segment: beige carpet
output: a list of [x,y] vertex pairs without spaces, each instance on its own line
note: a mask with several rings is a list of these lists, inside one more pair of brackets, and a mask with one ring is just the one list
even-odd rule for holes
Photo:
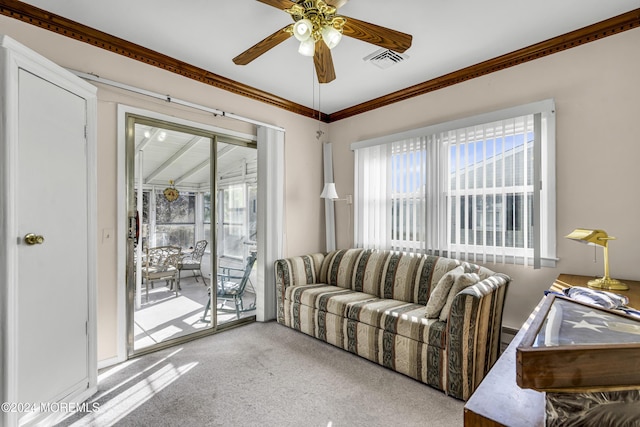
[[59,425],[70,426],[296,426],[340,427],[345,426],[463,426],[463,403],[423,384],[340,349],[273,322],[252,324],[138,358],[100,372],[99,392],[91,401],[100,405],[94,412],[72,415]]

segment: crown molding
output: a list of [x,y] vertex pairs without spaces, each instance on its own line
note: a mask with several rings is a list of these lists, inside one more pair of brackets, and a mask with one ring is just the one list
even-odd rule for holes
[[[0,14],[16,19],[53,32],[133,59],[236,94],[272,105],[294,113],[313,118],[319,117],[317,111],[269,93],[221,76],[179,60],[87,26],[17,0],[3,0],[0,6]],[[328,116],[323,114],[324,121],[328,121]]]
[[[318,119],[317,111],[269,93],[218,75],[187,63],[38,8],[17,0],[3,0],[0,9],[1,14],[136,60],[233,93],[278,107],[303,116]],[[600,22],[465,68],[330,114],[320,113],[320,120],[327,123],[334,122],[418,96],[540,58],[639,27],[640,23],[640,8]]]
[[334,122],[401,101],[418,96],[511,67],[531,61],[565,50],[572,48],[632,29],[640,26],[640,8],[589,26],[547,40],[492,59],[459,70],[425,82],[403,89],[331,114],[329,118],[330,122]]

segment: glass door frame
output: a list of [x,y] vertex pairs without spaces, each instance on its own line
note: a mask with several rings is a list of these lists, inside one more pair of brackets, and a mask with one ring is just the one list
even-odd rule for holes
[[[217,192],[217,150],[218,142],[249,147],[257,148],[255,141],[234,136],[226,135],[192,125],[186,125],[129,112],[125,112],[125,203],[127,224],[125,272],[126,312],[126,358],[135,357],[215,333],[219,331],[255,321],[256,315],[250,316],[219,326],[217,322],[216,307],[217,307],[216,292],[210,292],[211,316],[211,321],[209,325],[201,330],[154,344],[140,349],[135,349],[134,344],[135,281],[134,277],[134,249],[136,212],[137,208],[135,204],[135,149],[135,124],[142,124],[195,135],[210,138],[210,165],[211,223],[208,239],[213,243],[209,245],[211,270],[210,287],[216,279],[217,269],[217,221],[218,211]],[[140,228],[142,222],[140,217]]]

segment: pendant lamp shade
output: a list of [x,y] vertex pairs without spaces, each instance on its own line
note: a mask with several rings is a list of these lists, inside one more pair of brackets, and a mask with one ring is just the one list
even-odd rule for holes
[[310,38],[313,30],[313,26],[312,22],[308,19],[299,19],[294,25],[293,30],[293,34],[296,39],[302,42]]
[[311,37],[301,42],[298,51],[301,55],[310,57],[314,56],[315,50],[315,40]]
[[325,26],[322,30],[321,34],[324,41],[328,48],[331,49],[338,45],[342,37],[342,33],[334,28],[330,26]]

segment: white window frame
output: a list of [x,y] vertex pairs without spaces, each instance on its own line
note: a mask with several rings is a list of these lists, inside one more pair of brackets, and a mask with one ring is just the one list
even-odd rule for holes
[[[539,210],[534,208],[534,224],[542,224],[541,239],[534,239],[534,250],[536,254],[532,263],[535,268],[542,266],[549,267],[555,267],[557,262],[556,251],[556,205],[555,146],[555,103],[553,99],[545,100],[469,117],[353,143],[350,148],[355,151],[356,164],[354,180],[356,184],[355,193],[355,214],[354,241],[360,243],[362,230],[358,223],[358,218],[364,218],[362,201],[359,186],[363,179],[358,176],[358,149],[390,144],[402,140],[440,134],[446,132],[532,114],[539,118],[535,121],[536,134],[541,136],[544,132],[543,144],[538,141],[534,145],[534,157],[541,162],[534,162],[534,185],[538,191],[534,191],[534,206],[540,206]],[[523,263],[523,259],[510,259],[512,263]],[[405,242],[399,246],[407,247],[412,245]],[[525,207],[527,202],[525,197]]]

